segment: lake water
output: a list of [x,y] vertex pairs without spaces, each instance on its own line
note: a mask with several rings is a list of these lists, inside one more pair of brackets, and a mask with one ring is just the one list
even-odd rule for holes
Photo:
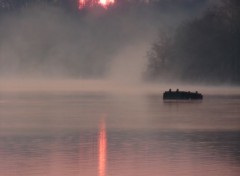
[[174,176],[178,175],[191,176],[239,176],[240,172],[240,96],[227,95],[221,96],[206,95],[202,101],[163,102],[161,94],[121,95],[93,92],[23,92],[19,93],[13,92],[1,92],[0,97],[0,176],[147,176]]

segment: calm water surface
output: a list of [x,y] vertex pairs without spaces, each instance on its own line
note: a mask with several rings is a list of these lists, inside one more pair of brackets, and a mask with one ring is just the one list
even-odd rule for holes
[[118,95],[98,93],[61,92],[9,93],[0,93],[0,176],[121,176],[174,176],[178,175],[191,176],[238,176],[240,172],[240,96],[206,96],[203,101],[163,102],[161,95]]

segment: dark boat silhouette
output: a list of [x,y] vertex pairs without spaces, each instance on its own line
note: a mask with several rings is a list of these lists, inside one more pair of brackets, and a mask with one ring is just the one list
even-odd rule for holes
[[199,93],[196,91],[197,92],[184,91],[180,91],[177,89],[176,91],[172,91],[170,88],[169,91],[165,91],[163,94],[163,99],[166,100],[201,100],[203,99],[203,95]]

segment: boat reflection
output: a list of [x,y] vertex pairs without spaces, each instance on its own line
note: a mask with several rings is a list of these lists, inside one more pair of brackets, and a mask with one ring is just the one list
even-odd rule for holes
[[103,121],[100,123],[100,127],[98,139],[98,170],[99,176],[106,176],[106,167],[107,151],[107,143],[106,128],[105,121]]

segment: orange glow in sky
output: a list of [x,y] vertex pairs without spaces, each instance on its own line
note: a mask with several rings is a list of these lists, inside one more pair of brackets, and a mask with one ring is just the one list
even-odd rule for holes
[[80,9],[84,8],[86,4],[86,0],[78,0],[78,8]]
[[98,2],[102,7],[106,8],[110,5],[114,4],[114,0],[99,0],[99,2]]
[[90,6],[90,7],[92,6],[99,5],[106,9],[111,5],[113,5],[115,2],[115,0],[78,0],[78,8],[81,9],[86,8],[84,7]]
[[98,143],[99,142],[98,148],[99,156],[99,162],[98,166],[99,176],[105,176],[106,174],[106,166],[107,150],[107,140],[105,124],[103,121],[100,125],[99,139]]

